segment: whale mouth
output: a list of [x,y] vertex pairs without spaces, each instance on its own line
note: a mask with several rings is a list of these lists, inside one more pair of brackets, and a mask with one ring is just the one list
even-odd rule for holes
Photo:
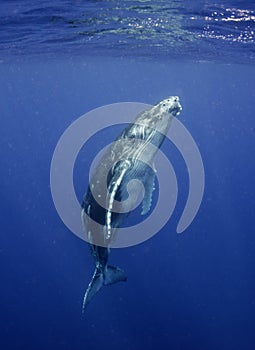
[[178,116],[180,113],[182,109],[181,105],[178,103],[175,104],[175,105],[170,108],[169,109],[169,113],[170,113],[174,116]]

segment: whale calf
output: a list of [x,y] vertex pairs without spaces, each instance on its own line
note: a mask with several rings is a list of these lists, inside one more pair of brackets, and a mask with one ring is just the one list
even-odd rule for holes
[[[97,166],[92,176],[86,193],[83,198],[81,216],[84,229],[88,239],[92,255],[95,262],[95,270],[84,297],[82,310],[84,311],[93,297],[103,286],[113,284],[120,281],[126,281],[126,276],[123,270],[118,267],[107,264],[111,245],[114,240],[118,231],[137,201],[139,196],[139,192],[135,182],[133,182],[133,186],[129,187],[127,193],[127,187],[131,180],[138,180],[143,184],[144,190],[141,215],[145,215],[150,210],[155,177],[156,171],[153,162],[156,153],[162,144],[171,124],[172,119],[179,114],[182,108],[178,96],[172,96],[165,99],[148,109],[138,114],[133,123],[129,124],[122,132],[116,140],[108,149]],[[154,147],[149,147],[152,143]]]

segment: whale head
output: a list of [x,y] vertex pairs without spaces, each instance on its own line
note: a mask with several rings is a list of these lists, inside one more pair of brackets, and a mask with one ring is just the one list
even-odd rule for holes
[[161,133],[162,135],[166,135],[169,129],[172,120],[175,116],[179,115],[182,108],[178,96],[170,96],[151,107],[140,113],[132,124],[125,129],[121,137],[133,138],[146,141],[147,140],[157,139],[158,141],[154,143],[161,145],[163,138],[156,133]]
[[179,101],[179,97],[177,96],[171,96],[161,101],[153,107],[157,110],[159,117],[162,116],[164,116],[167,112],[167,114],[171,114],[173,116],[178,116],[180,113],[182,109],[181,105]]
[[171,121],[174,117],[179,115],[182,109],[178,96],[171,96],[161,101],[144,112],[138,120],[138,122],[142,122],[145,125],[149,127],[154,128],[161,133],[165,134],[169,128]]

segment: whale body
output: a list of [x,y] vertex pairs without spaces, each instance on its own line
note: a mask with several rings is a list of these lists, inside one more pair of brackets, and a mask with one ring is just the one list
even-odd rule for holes
[[[131,180],[137,180],[143,183],[144,191],[141,214],[144,215],[150,210],[152,200],[152,196],[156,171],[153,162],[156,153],[162,144],[171,124],[172,119],[179,114],[182,109],[179,100],[178,96],[172,96],[163,100],[152,107],[144,111],[137,116],[134,121],[125,128],[116,140],[108,149],[97,166],[91,179],[86,193],[83,198],[81,215],[83,224],[89,243],[92,255],[95,262],[95,270],[84,297],[83,304],[83,312],[94,295],[105,285],[109,285],[121,281],[126,281],[126,276],[123,270],[118,267],[107,264],[111,245],[118,231],[137,201],[139,196],[135,182],[127,193],[127,186]],[[154,147],[149,147],[152,143]]]

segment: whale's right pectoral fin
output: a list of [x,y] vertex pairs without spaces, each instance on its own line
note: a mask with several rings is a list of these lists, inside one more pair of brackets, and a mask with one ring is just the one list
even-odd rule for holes
[[151,168],[147,169],[148,175],[146,182],[144,184],[145,190],[144,197],[142,203],[142,210],[141,215],[145,215],[146,214],[150,211],[151,207],[153,191],[155,190],[155,178],[156,174],[154,170]]
[[86,307],[95,294],[100,290],[104,283],[104,279],[103,274],[101,271],[96,268],[94,274],[90,283],[85,293],[84,299],[83,302],[82,312],[84,312]]

